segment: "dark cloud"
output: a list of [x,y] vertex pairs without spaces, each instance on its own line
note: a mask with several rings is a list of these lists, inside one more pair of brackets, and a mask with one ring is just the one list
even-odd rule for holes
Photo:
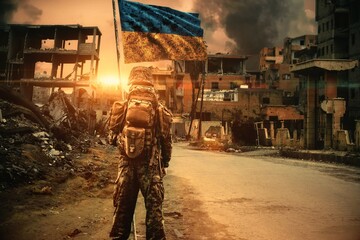
[[42,14],[42,10],[38,8],[37,7],[30,4],[28,2],[24,2],[21,7],[23,8],[26,14],[29,18],[30,23],[32,23],[36,21],[40,18]]
[[0,24],[7,24],[12,22],[13,14],[18,10],[23,10],[26,15],[26,19],[24,20],[27,22],[21,22],[30,24],[33,23],[39,19],[42,14],[42,10],[31,4],[26,0],[0,0]]
[[305,14],[304,7],[304,0],[290,0],[286,1],[280,0],[220,0],[195,0],[194,7],[194,11],[199,12],[205,32],[205,38],[218,28],[223,28],[229,38],[235,41],[236,45],[232,52],[243,54],[258,54],[261,48],[282,45],[282,42],[285,37],[294,37],[306,34],[309,34],[308,27],[315,24],[314,20],[309,19]]
[[13,13],[17,10],[18,6],[18,2],[13,0],[1,0],[0,3],[0,24],[5,24],[9,22],[9,20],[11,20]]

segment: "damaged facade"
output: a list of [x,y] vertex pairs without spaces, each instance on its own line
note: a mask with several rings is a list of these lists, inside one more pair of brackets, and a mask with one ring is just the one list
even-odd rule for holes
[[[95,26],[86,27],[79,25],[39,25],[9,24],[0,26],[0,74],[1,84],[18,92],[25,98],[32,101],[40,107],[47,103],[51,95],[58,91],[66,94],[63,96],[70,101],[77,111],[83,111],[87,112],[89,121],[88,130],[92,133],[95,129],[96,122],[103,121],[108,115],[108,110],[113,102],[121,97],[121,91],[117,89],[108,90],[98,84],[98,69],[100,58],[99,56],[102,32]],[[104,94],[105,90],[108,94]]]
[[84,27],[80,25],[27,25],[12,24],[0,26],[0,151],[1,155],[0,172],[0,189],[20,183],[24,181],[29,182],[53,174],[68,174],[74,170],[72,164],[73,154],[86,152],[91,143],[90,139],[96,124],[91,102],[95,95],[94,79],[96,79],[99,60],[99,56],[101,33],[97,27]]
[[[231,125],[231,130],[236,130],[236,125],[249,127],[248,122],[252,122],[252,127],[255,131],[263,128],[265,138],[260,141],[265,145],[276,145],[280,144],[276,139],[277,133],[284,130],[286,139],[280,145],[312,149],[323,149],[352,150],[360,149],[358,131],[358,126],[360,99],[360,78],[358,64],[360,57],[359,12],[359,2],[350,0],[341,2],[329,1],[317,1],[316,19],[319,24],[318,35],[304,35],[293,38],[284,38],[284,47],[264,48],[260,53],[260,74],[246,71],[246,56],[237,56],[226,54],[209,55],[205,65],[191,63],[175,64],[176,85],[181,87],[183,113],[187,116],[191,116],[192,100],[197,99],[195,118],[205,121],[219,121],[223,127]],[[244,133],[240,131],[232,136],[236,138],[241,134],[245,134],[247,138],[253,138],[246,143],[259,143],[259,133]],[[201,94],[202,72],[204,72],[204,95]]]
[[[344,136],[349,146],[358,138],[355,120],[360,119],[359,68],[354,67],[337,70],[322,66],[318,67],[313,59],[359,59],[359,18],[356,13],[360,5],[355,1],[317,1],[316,19],[319,24],[318,35],[305,35],[293,38],[285,37],[283,46],[270,48],[266,47],[260,51],[259,72],[248,71],[246,67],[248,56],[225,54],[210,54],[205,62],[174,61],[172,66],[164,70],[153,68],[154,81],[160,97],[174,114],[173,134],[184,137],[193,129],[202,129],[198,133],[203,136],[211,126],[222,126],[224,134],[232,135],[233,139],[243,144],[277,145],[286,142],[296,147],[315,148],[343,148],[332,138],[337,130],[349,130]],[[106,118],[112,102],[121,96],[106,97],[106,103],[102,99],[104,92],[92,82],[97,77],[101,32],[95,27],[84,27],[77,25],[52,26],[10,25],[1,28],[0,56],[2,60],[0,67],[0,78],[8,85],[16,88],[29,99],[47,99],[45,96],[53,92],[54,88],[73,88],[73,94],[68,96],[75,107],[89,110],[89,114],[95,110],[97,120]],[[276,140],[277,132],[285,132],[284,128],[289,132],[284,134],[288,139],[280,143]],[[48,72],[38,70],[47,63],[49,67]],[[312,85],[317,89],[313,94],[308,90]],[[309,99],[312,94],[316,95],[309,103]],[[199,123],[189,123],[196,118]],[[309,109],[316,109],[314,116]],[[315,107],[310,107],[312,101]],[[41,91],[35,90],[39,86]]]
[[[177,112],[174,119],[174,127],[178,136],[184,136],[191,132],[195,132],[199,133],[198,128],[201,128],[200,133],[203,137],[210,127],[223,126],[222,134],[235,137],[237,141],[240,141],[245,144],[255,145],[256,133],[252,123],[261,119],[261,112],[263,107],[269,105],[282,105],[283,99],[283,90],[268,88],[261,74],[248,73],[246,69],[247,56],[224,54],[215,54],[213,55],[208,55],[208,59],[203,64],[199,62],[175,62],[174,73],[176,79],[175,92],[181,93],[182,99],[183,111]],[[196,103],[196,111],[192,113],[193,105],[194,100]],[[197,119],[192,125],[191,119]],[[197,134],[191,134],[195,139]],[[235,130],[236,133],[231,133]]]
[[[292,72],[301,75],[301,81],[304,85],[306,90],[304,96],[306,100],[303,105],[305,112],[305,147],[311,149],[320,149],[359,150],[360,146],[356,142],[358,131],[356,122],[360,119],[359,109],[360,97],[360,71],[359,67],[360,51],[360,18],[358,13],[360,12],[360,5],[358,1],[349,0],[347,1],[316,1],[316,20],[318,23],[318,29],[316,58],[309,60],[300,61],[292,67]],[[308,55],[313,54],[311,49]]]
[[[21,92],[23,96],[30,100],[38,101],[34,97],[34,87],[38,87],[51,89],[58,88],[69,88],[73,89],[73,94],[72,99],[75,105],[81,105],[82,97],[83,92],[87,92],[91,95],[92,82],[96,79],[98,70],[101,33],[97,27],[84,27],[80,25],[25,25],[12,24],[0,26],[0,80],[8,86]],[[37,93],[35,97],[39,97]]]

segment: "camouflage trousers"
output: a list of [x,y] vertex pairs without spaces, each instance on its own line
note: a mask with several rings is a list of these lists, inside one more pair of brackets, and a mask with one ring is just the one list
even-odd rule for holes
[[162,210],[162,206],[164,198],[164,188],[162,180],[163,175],[161,167],[158,163],[151,166],[150,167],[148,162],[141,159],[128,159],[121,155],[119,166],[118,176],[116,180],[116,184],[113,199],[115,209],[114,213],[113,224],[110,234],[111,238],[128,240],[131,229],[131,225],[139,191],[140,190],[144,198],[146,211],[146,239],[150,240],[159,240],[166,239],[165,235],[163,214]]

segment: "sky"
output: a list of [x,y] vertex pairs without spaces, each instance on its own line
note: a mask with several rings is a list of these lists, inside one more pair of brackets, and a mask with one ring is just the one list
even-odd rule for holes
[[[230,53],[253,56],[259,53],[261,48],[266,47],[282,46],[284,37],[295,37],[307,34],[316,34],[316,26],[314,18],[315,0],[234,0],[136,0],[143,3],[170,7],[180,11],[195,12],[200,13],[201,25],[204,30],[204,39],[208,47],[208,53]],[[0,0],[0,23],[33,24],[79,24],[83,26],[97,26],[102,33],[100,49],[100,57],[98,78],[107,78],[116,77],[118,73],[118,65],[116,55],[116,45],[112,4],[112,0],[62,0],[58,1],[42,0]],[[134,64],[125,64],[121,59],[120,66],[122,77],[126,78]],[[138,63],[134,65],[157,66],[164,69],[169,65],[168,61],[153,63]]]

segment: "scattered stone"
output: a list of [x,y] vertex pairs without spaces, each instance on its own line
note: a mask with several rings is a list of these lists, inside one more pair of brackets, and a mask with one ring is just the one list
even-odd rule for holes
[[173,212],[166,212],[165,211],[164,216],[176,218],[181,218],[183,215],[179,212],[175,212],[177,211]]
[[175,234],[177,238],[183,238],[184,235],[178,230],[177,229],[173,229]]
[[39,138],[39,139],[46,138],[47,141],[49,137],[50,137],[48,133],[43,131],[41,132],[37,132],[32,134],[33,136]]
[[67,235],[68,237],[73,238],[75,237],[82,232],[82,231],[76,228],[77,229],[75,229],[70,233]]
[[33,194],[37,194],[50,195],[52,194],[52,187],[49,186],[45,186],[41,188],[33,188],[32,191]]
[[51,156],[58,156],[62,153],[61,152],[55,149],[51,149],[49,153]]

